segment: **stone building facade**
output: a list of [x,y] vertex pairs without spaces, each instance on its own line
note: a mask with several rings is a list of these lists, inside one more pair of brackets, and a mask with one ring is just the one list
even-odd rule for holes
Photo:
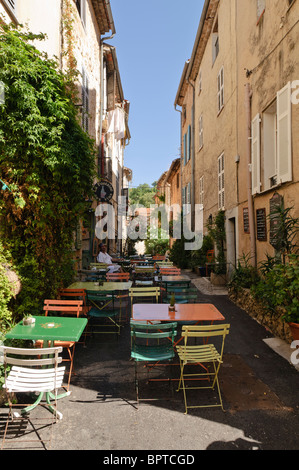
[[[195,204],[203,204],[204,225],[221,210],[225,211],[226,225],[226,257],[229,271],[239,259],[246,255],[253,265],[258,265],[268,254],[274,257],[273,235],[269,220],[269,214],[277,201],[283,200],[284,207],[294,207],[293,215],[298,217],[298,161],[299,139],[298,133],[299,105],[299,53],[298,49],[299,27],[299,3],[295,0],[241,2],[234,0],[206,0],[204,6],[190,60],[185,64],[175,101],[181,112],[181,142],[182,202],[189,200],[193,208]],[[190,184],[187,195],[183,188]]]

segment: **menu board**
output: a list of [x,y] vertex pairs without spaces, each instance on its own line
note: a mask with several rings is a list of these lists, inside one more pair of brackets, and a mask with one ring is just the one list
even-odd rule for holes
[[257,236],[257,240],[262,241],[267,241],[267,235],[266,216],[266,211],[263,207],[262,209],[257,209],[256,212],[256,224]]
[[248,208],[243,208],[243,221],[244,233],[250,234],[249,219],[249,212]]

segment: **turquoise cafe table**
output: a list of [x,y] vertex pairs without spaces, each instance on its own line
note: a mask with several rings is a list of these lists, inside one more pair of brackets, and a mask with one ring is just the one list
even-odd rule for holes
[[[54,341],[71,341],[78,342],[82,334],[87,323],[87,318],[58,317],[50,316],[34,316],[35,320],[35,323],[31,325],[23,325],[23,321],[21,321],[10,330],[5,336],[6,339],[39,340],[43,340],[43,344],[47,347],[49,341],[52,348]],[[22,410],[22,414],[28,412],[37,406],[42,399],[44,392],[42,392],[39,396],[34,404]],[[49,406],[50,404],[50,400],[55,398],[51,392],[46,392],[46,399]],[[58,398],[62,398],[70,395],[71,392],[66,392],[56,397]],[[49,408],[53,411],[53,408]]]

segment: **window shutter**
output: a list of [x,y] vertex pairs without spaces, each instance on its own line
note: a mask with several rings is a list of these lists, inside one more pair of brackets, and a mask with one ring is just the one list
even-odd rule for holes
[[290,81],[286,86],[277,93],[277,171],[278,183],[283,183],[292,180],[292,144],[291,140],[292,136],[291,119],[291,86]]
[[187,134],[187,161],[191,160],[190,159],[191,147],[191,127],[189,124]]
[[184,165],[186,165],[187,159],[187,134],[185,134],[183,140],[185,141],[183,142],[184,148]]
[[191,183],[188,183],[187,190],[187,204],[191,204]]
[[252,125],[252,147],[251,164],[252,190],[252,194],[260,193],[260,116],[258,113],[254,119],[253,118]]

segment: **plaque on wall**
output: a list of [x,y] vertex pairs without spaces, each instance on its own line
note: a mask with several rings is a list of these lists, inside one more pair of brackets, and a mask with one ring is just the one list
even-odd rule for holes
[[243,208],[243,221],[244,233],[250,234],[249,219],[249,212],[248,208]]
[[105,180],[101,180],[103,181],[97,183],[94,187],[94,191],[97,198],[100,202],[109,202],[112,198],[114,193],[114,189],[112,185],[109,181]]
[[262,241],[267,241],[267,235],[266,216],[266,211],[263,207],[263,209],[257,209],[256,212],[256,222],[257,236],[257,240]]

